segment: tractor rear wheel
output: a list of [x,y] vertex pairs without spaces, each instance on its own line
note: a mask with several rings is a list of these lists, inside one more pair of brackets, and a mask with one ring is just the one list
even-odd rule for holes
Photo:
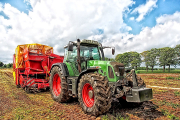
[[54,68],[53,66],[50,76],[50,90],[51,96],[53,99],[54,100],[58,102],[66,102],[68,101],[70,97],[68,93],[68,86],[67,81],[65,77],[62,77],[61,69],[57,66],[55,66]]
[[108,80],[103,76],[97,73],[90,73],[83,75],[80,80],[78,87],[78,99],[80,103],[80,105],[85,113],[90,114],[96,116],[97,116],[106,112],[111,108],[111,101],[112,103],[111,96],[112,96],[111,89],[108,83]]

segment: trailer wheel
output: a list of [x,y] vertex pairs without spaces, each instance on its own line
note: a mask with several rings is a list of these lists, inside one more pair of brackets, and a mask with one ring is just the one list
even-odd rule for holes
[[50,76],[50,91],[52,99],[58,102],[66,102],[68,101],[70,97],[68,93],[68,85],[67,81],[65,77],[62,77],[61,69],[59,67],[55,66],[54,68],[53,66]]
[[85,113],[90,114],[96,116],[97,116],[106,112],[111,108],[111,101],[112,103],[111,96],[112,96],[111,89],[108,83],[108,80],[103,76],[99,74],[95,73],[90,73],[83,75],[80,80],[80,82],[78,86],[78,99],[80,103],[80,105]]
[[30,88],[26,86],[24,89],[25,89],[25,91],[27,94],[31,93],[30,90]]

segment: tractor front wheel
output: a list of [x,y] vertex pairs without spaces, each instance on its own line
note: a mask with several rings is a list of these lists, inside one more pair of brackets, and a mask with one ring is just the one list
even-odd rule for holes
[[95,73],[90,73],[83,75],[80,80],[80,82],[78,86],[78,99],[80,103],[80,105],[85,113],[90,114],[96,116],[104,113],[108,111],[111,107],[111,90],[107,79],[105,79],[105,77],[99,74]]
[[52,68],[50,76],[50,90],[51,96],[53,99],[54,100],[58,102],[66,102],[68,101],[70,97],[68,93],[68,86],[67,81],[65,77],[62,78],[62,76],[61,69],[57,66],[56,66]]

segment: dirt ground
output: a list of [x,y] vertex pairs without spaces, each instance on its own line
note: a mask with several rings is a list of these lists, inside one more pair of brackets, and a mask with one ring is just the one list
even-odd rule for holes
[[[153,88],[153,100],[144,103],[138,107],[131,107],[125,106],[127,107],[121,106],[123,105],[116,101],[112,102],[112,106],[108,113],[97,117],[85,114],[82,110],[77,99],[71,99],[71,101],[67,103],[58,103],[52,100],[49,91],[44,91],[40,93],[32,94],[28,94],[21,88],[16,88],[15,84],[13,79],[12,70],[4,70],[0,69],[0,119],[54,119],[77,120],[85,119],[88,120],[96,120],[94,119],[101,120],[99,119],[106,120],[110,119],[119,120],[117,119],[124,120],[128,119],[137,120],[141,120],[148,119],[146,120],[154,119],[158,120],[171,119],[180,119],[180,91],[177,90]],[[139,74],[145,81],[147,85],[155,85],[180,88],[180,84],[179,84],[180,80],[174,80],[178,85],[173,85],[173,80],[166,80],[166,76],[178,76],[178,74]],[[170,82],[170,84],[166,83]]]

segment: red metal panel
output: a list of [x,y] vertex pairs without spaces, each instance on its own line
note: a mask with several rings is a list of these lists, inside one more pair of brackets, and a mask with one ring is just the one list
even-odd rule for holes
[[20,75],[20,77],[19,82],[22,87],[24,86],[24,79],[22,75]]
[[15,75],[16,79],[16,81],[15,82],[17,86],[19,84],[18,79],[19,81],[19,76],[18,69],[15,69],[15,73],[16,77]]
[[[23,60],[25,64],[25,68],[17,68],[16,71],[16,80],[17,78],[16,84],[18,84],[18,79],[21,86],[22,87],[36,88],[41,89],[49,87],[49,79],[47,79],[49,76],[49,72],[51,68],[52,65],[56,63],[62,63],[64,58],[64,56],[60,56],[52,53],[53,54],[47,55],[38,53],[30,53],[28,49],[29,48],[25,48],[23,52]],[[38,76],[39,74],[44,75],[44,79],[40,79],[33,77],[34,75]]]

